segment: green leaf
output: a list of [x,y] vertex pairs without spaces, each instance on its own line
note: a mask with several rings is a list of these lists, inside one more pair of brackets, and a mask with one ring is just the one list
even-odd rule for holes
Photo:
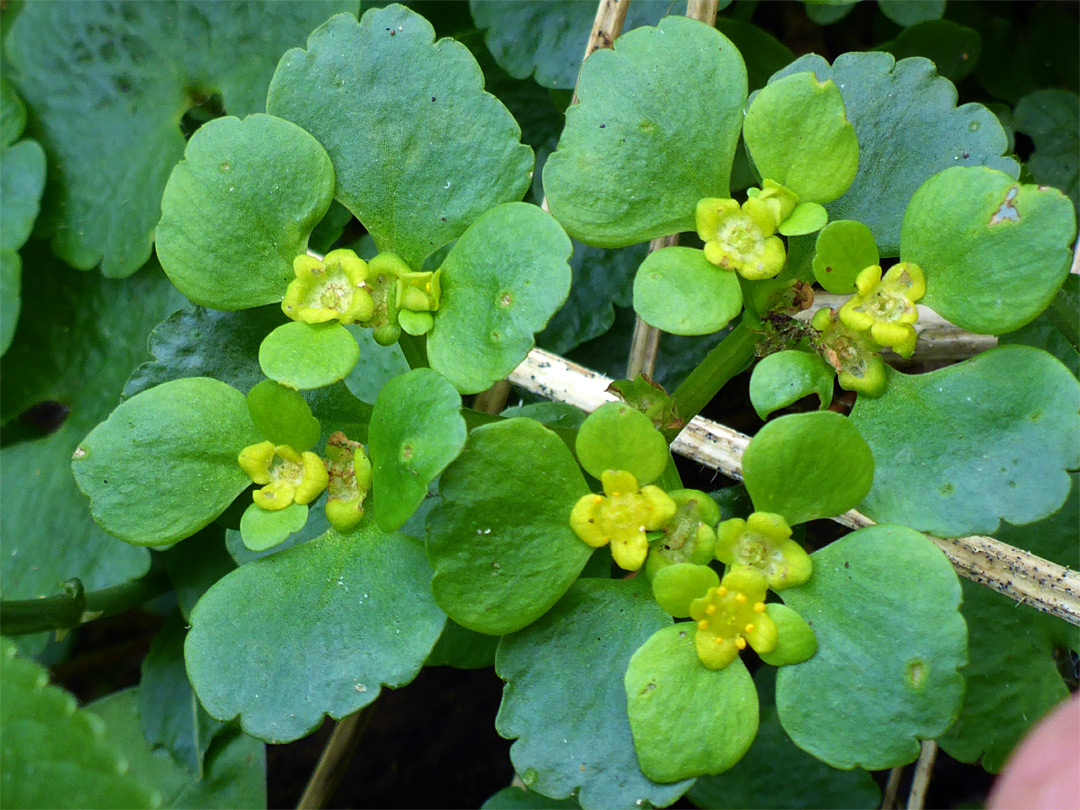
[[296,122],[313,134],[329,153],[337,178],[335,197],[365,225],[381,251],[397,253],[415,270],[435,250],[459,237],[484,211],[499,203],[521,199],[528,188],[533,161],[532,149],[519,143],[520,129],[506,108],[483,89],[483,73],[463,45],[447,38],[433,44],[434,30],[426,20],[401,5],[367,11],[359,22],[345,14],[333,18],[310,35],[307,50],[293,49],[284,55],[274,76],[267,99],[268,112]]
[[[245,546],[239,530],[226,530],[225,547],[229,556],[236,565],[244,565],[258,559],[276,554],[293,547],[321,537],[331,528],[324,509],[326,497],[325,493],[319,499],[309,506],[307,523],[298,531],[290,535],[281,543],[263,551],[254,551]],[[169,551],[174,554],[176,548],[183,549],[189,544],[185,543]]]
[[355,325],[346,326],[357,342],[360,349],[360,359],[344,381],[350,392],[362,402],[373,404],[381,388],[390,380],[409,371],[410,367],[398,343],[387,346],[378,345],[372,336],[372,330]]
[[766,356],[755,367],[750,378],[749,391],[750,400],[759,417],[764,421],[770,413],[793,404],[807,395],[816,394],[820,400],[819,410],[826,410],[832,401],[835,371],[817,354],[794,350],[786,350]]
[[955,167],[930,179],[915,193],[903,221],[901,259],[918,264],[926,276],[926,295],[922,302],[958,326],[978,333],[993,334],[1009,332],[1030,322],[1049,305],[1067,276],[1072,256],[1070,245],[1076,232],[1076,214],[1065,195],[1054,189],[1019,184],[1008,175],[988,169]]
[[748,152],[762,177],[770,179],[787,187],[803,201],[826,203],[839,198],[850,186],[859,165],[859,144],[853,127],[846,115],[843,96],[831,80],[818,81],[813,73],[805,72],[771,80],[749,105],[743,128],[743,135]]
[[459,239],[442,263],[442,300],[426,344],[431,367],[449,379],[463,393],[478,393],[509,374],[535,345],[533,334],[540,331],[566,299],[572,277],[567,262],[571,249],[570,241],[554,219],[538,207],[522,203],[503,204],[481,215]]
[[348,330],[339,323],[311,324],[294,321],[278,327],[265,338],[259,348],[259,364],[265,376],[290,388],[304,390],[319,388],[344,379],[357,364],[360,354],[358,345]]
[[26,107],[11,83],[6,76],[0,79],[0,146],[4,147],[9,146],[17,141],[25,128],[27,117]]
[[264,380],[253,387],[247,394],[247,405],[255,428],[262,436],[276,444],[288,445],[299,452],[310,450],[318,441],[321,431],[319,421],[312,416],[310,407],[302,395],[271,380]]
[[242,120],[230,117],[213,120],[199,129],[188,143],[183,160],[172,171],[161,202],[162,218],[156,232],[157,252],[163,267],[177,288],[196,303],[224,310],[244,309],[280,301],[294,276],[292,259],[305,252],[310,233],[328,209],[334,192],[334,173],[327,153],[311,135],[292,123],[260,113]]
[[[337,11],[357,8],[356,0],[321,0],[317,2],[257,2],[242,4],[210,2],[169,2],[119,5],[63,3],[27,4],[6,37],[5,50],[12,67],[8,74],[29,103],[32,136],[40,140],[48,157],[50,181],[43,206],[44,226],[57,256],[81,270],[101,264],[107,277],[127,277],[148,260],[168,174],[184,152],[184,136],[177,125],[186,110],[219,92],[230,114],[245,115],[262,110],[270,75],[281,54],[315,26]],[[110,178],[111,193],[102,194],[102,178]],[[42,48],[42,42],[64,42],[63,48]]]
[[848,535],[813,554],[814,574],[806,585],[782,591],[783,600],[811,624],[820,644],[816,655],[804,663],[781,668],[777,675],[776,700],[780,721],[791,738],[802,749],[833,766],[846,769],[858,766],[872,771],[902,765],[917,759],[920,739],[935,739],[951,725],[959,711],[965,683],[958,670],[966,663],[967,632],[959,610],[961,592],[958,579],[946,556],[923,536],[902,526],[871,526]]
[[153,328],[149,338],[149,350],[154,359],[139,366],[124,387],[123,397],[127,398],[167,381],[187,377],[212,377],[228,384],[245,394],[265,379],[257,359],[259,347],[267,334],[287,321],[279,306],[272,305],[238,312],[222,312],[197,306],[177,311]]
[[1034,152],[1026,166],[1038,183],[1053,186],[1061,190],[1072,200],[1074,207],[1080,207],[1080,162],[1076,156],[1080,151],[1080,97],[1074,92],[1052,89],[1035,91],[1022,97],[1016,106],[1014,121],[1016,130],[1028,134],[1034,143]]
[[646,802],[659,807],[668,806],[687,790],[689,782],[661,786],[649,780],[640,770],[626,710],[623,677],[632,655],[653,633],[671,622],[638,581],[588,579],[576,582],[551,611],[533,625],[501,640],[496,659],[496,672],[507,682],[495,727],[501,736],[516,740],[509,754],[516,770],[528,788],[559,799],[576,794],[583,808],[635,808]]
[[461,397],[448,381],[432,370],[420,368],[409,372],[388,382],[381,390],[374,406],[369,432],[370,452],[373,467],[372,486],[374,515],[381,528],[391,532],[401,527],[426,497],[429,485],[461,452],[466,443],[467,429],[461,410]]
[[795,208],[789,217],[780,224],[777,231],[782,235],[790,237],[807,235],[821,230],[828,221],[828,214],[823,206],[814,202],[801,202]]
[[1080,385],[1062,364],[1044,351],[1024,346],[1006,346],[990,350],[962,363],[922,375],[910,376],[890,370],[887,391],[878,399],[859,398],[850,416],[872,449],[876,466],[873,487],[859,509],[876,521],[901,523],[946,537],[995,532],[1001,518],[1015,524],[1031,523],[1057,511],[1065,500],[1071,485],[1066,470],[1080,466],[1075,438],[1080,428],[1077,415]]
[[518,787],[512,786],[503,789],[490,796],[481,806],[481,810],[559,810],[580,808],[580,804],[574,798],[560,799],[551,799],[539,793],[532,792]]
[[940,19],[944,15],[946,0],[878,0],[878,6],[883,14],[898,25],[905,28],[924,21]]
[[85,709],[104,721],[109,735],[128,760],[131,775],[155,787],[163,798],[162,808],[266,808],[266,752],[262,743],[233,729],[227,730],[214,740],[207,754],[205,773],[200,779],[172,761],[166,752],[152,749],[140,730],[140,713],[146,704],[141,688],[132,688],[115,693],[92,703]]
[[205,777],[204,758],[213,738],[223,728],[220,723],[209,716],[198,701],[187,678],[183,655],[183,645],[186,634],[184,618],[178,610],[169,615],[160,631],[156,634],[141,668],[141,678],[136,708],[146,745],[151,748],[164,747],[176,762],[200,780]]
[[899,59],[918,56],[930,59],[935,65],[940,76],[957,83],[972,73],[979,61],[983,45],[978,33],[974,30],[947,20],[933,19],[918,22],[902,31],[896,39],[878,47]]
[[609,385],[607,390],[615,395],[632,408],[641,412],[648,417],[659,430],[680,429],[686,424],[677,414],[675,402],[669,394],[659,384],[639,373],[634,380],[616,380]]
[[13,339],[21,307],[21,258],[14,251],[0,250],[0,355],[4,354],[10,346]]
[[643,27],[619,37],[613,48],[597,51],[584,62],[577,90],[580,103],[570,108],[557,151],[550,156],[544,168],[544,185],[553,214],[572,236],[586,243],[604,247],[619,247],[695,228],[695,205],[703,197],[728,197],[730,174],[746,98],[746,72],[739,52],[718,30],[686,17],[666,17],[657,28]]
[[260,552],[274,547],[282,543],[291,535],[303,529],[307,521],[309,510],[308,505],[293,503],[281,510],[268,511],[251,502],[240,520],[240,531],[244,545],[251,551]]
[[187,619],[198,600],[217,581],[237,566],[231,558],[223,541],[227,531],[219,523],[212,523],[184,542],[173,545],[163,553],[165,569],[176,591],[176,598],[180,612]]
[[[596,14],[596,7],[578,0],[527,0],[511,3],[470,0],[469,7],[476,26],[484,31],[484,41],[497,63],[515,79],[527,79],[532,75],[541,87],[568,90],[574,87],[588,42],[588,35]],[[622,28],[624,32],[643,25],[655,25],[664,15],[685,13],[686,3],[667,0],[637,0],[636,4],[629,7]],[[728,5],[731,0],[726,0],[720,7]]]
[[827,224],[817,236],[812,264],[815,279],[826,291],[841,295],[855,293],[855,279],[860,272],[867,267],[879,264],[880,259],[873,235],[869,228],[861,222],[850,220],[837,220]]
[[794,53],[770,33],[748,22],[728,17],[721,17],[716,20],[716,28],[736,46],[745,61],[749,88],[753,90],[763,87],[771,75],[795,59]]
[[732,767],[749,749],[758,730],[758,695],[751,676],[739,657],[721,670],[708,669],[700,662],[694,643],[695,624],[684,622],[665,627],[655,632],[632,656],[625,677],[627,708],[635,745],[642,770],[650,777],[663,783],[706,774],[718,774]]
[[464,451],[445,471],[440,480],[441,502],[430,512],[427,523],[427,552],[435,571],[432,590],[439,605],[458,623],[478,632],[500,635],[525,627],[545,613],[573,583],[589,558],[592,550],[570,529],[569,515],[577,499],[589,491],[569,449],[558,436],[530,419],[516,418],[482,426],[470,434]]
[[840,199],[826,206],[831,220],[858,220],[869,226],[883,258],[899,255],[901,221],[908,201],[925,180],[950,166],[988,166],[1016,176],[1020,167],[1011,157],[1001,157],[1007,146],[1007,138],[997,118],[983,106],[969,103],[956,108],[957,93],[952,83],[936,74],[933,63],[919,57],[897,61],[888,53],[843,53],[831,67],[822,57],[812,54],[799,58],[770,80],[812,69],[820,82],[831,78],[842,93],[848,118],[854,127],[859,146],[859,170],[851,186]]
[[716,266],[706,260],[701,250],[683,247],[667,247],[650,253],[640,267],[634,281],[634,309],[646,323],[666,332],[681,335],[702,335],[718,331],[728,324],[742,309],[742,293],[735,273]]
[[790,525],[841,514],[859,504],[869,490],[874,479],[875,456],[853,421],[830,411],[783,416],[766,424],[751,441],[743,457],[745,485],[756,510],[782,514]]
[[455,668],[468,670],[485,668],[494,665],[496,650],[500,637],[477,633],[463,627],[448,618],[438,641],[425,662],[425,666],[450,666]]
[[161,805],[162,794],[139,774],[129,774],[127,760],[111,737],[106,737],[106,725],[91,712],[78,708],[74,696],[57,687],[49,685],[49,672],[32,661],[16,657],[16,644],[4,637],[0,643],[4,676],[0,681],[0,727],[9,742],[0,749],[0,782],[6,807],[31,807],[99,808],[104,807],[151,808]]
[[81,442],[73,456],[72,467],[79,488],[89,497],[92,516],[104,530],[134,545],[163,545],[187,538],[216,518],[251,482],[236,461],[241,449],[260,440],[250,419],[243,395],[224,383],[207,378],[190,378],[165,383],[125,401]]
[[669,454],[666,441],[649,417],[625,403],[611,402],[603,404],[585,419],[575,439],[575,449],[580,465],[597,480],[607,470],[624,470],[632,474],[642,486],[659,478],[668,464]]
[[992,773],[998,773],[1021,737],[1044,715],[1070,693],[1055,663],[1053,639],[1047,628],[1048,620],[1062,623],[979,584],[964,580],[962,612],[969,628],[969,664],[964,670],[966,689],[959,719],[938,741],[945,753],[963,762],[973,762],[981,758],[982,767]]
[[536,421],[545,426],[565,428],[571,430],[577,430],[583,423],[587,415],[574,406],[567,403],[548,401],[541,401],[535,403],[510,407],[505,409],[500,415],[506,418],[519,417],[527,417]]
[[430,570],[419,544],[403,535],[382,533],[370,519],[347,535],[331,530],[320,538],[238,568],[215,585],[196,605],[185,649],[188,674],[199,697],[210,715],[226,721],[238,716],[245,731],[269,742],[290,742],[316,729],[326,715],[341,719],[374,701],[384,685],[395,689],[413,680],[440,634],[445,618],[430,597]]
[[812,22],[823,26],[835,23],[846,17],[854,7],[858,0],[803,0],[807,16]]
[[0,146],[0,164],[4,168],[0,178],[0,249],[17,251],[25,242],[30,234],[38,215],[41,197],[45,182],[46,163],[44,151],[36,141],[24,140],[12,146]]
[[814,655],[818,648],[816,636],[806,621],[795,611],[786,605],[778,603],[768,603],[767,614],[777,625],[778,633],[778,644],[772,652],[759,654],[763,662],[772,666],[778,667],[801,663]]

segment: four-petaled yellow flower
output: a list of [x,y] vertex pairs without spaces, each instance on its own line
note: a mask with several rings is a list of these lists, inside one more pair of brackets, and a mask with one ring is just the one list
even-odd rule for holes
[[601,479],[605,495],[592,494],[582,497],[573,508],[569,523],[579,538],[592,547],[600,547],[609,543],[615,562],[625,570],[638,570],[644,562],[649,548],[646,532],[660,529],[675,515],[677,507],[674,501],[657,486],[649,485],[639,488],[636,478],[630,472],[609,470],[603,473]]
[[887,384],[886,366],[879,353],[881,348],[868,333],[853,330],[840,321],[835,310],[826,308],[818,311],[811,322],[812,326],[821,332],[818,340],[822,357],[837,371],[839,385],[846,390],[855,391],[869,397],[878,397],[885,391]]
[[769,587],[776,590],[798,586],[806,582],[812,574],[812,562],[810,557],[798,543],[791,539],[792,531],[785,519],[777,513],[754,512],[746,520],[735,518],[723,522],[718,526],[715,554],[718,559],[730,566],[740,566],[752,568],[764,576]]
[[786,255],[782,239],[774,235],[779,224],[777,216],[781,214],[780,201],[769,196],[762,200],[760,195],[746,200],[742,205],[731,199],[706,198],[698,201],[696,209],[696,226],[698,234],[704,243],[704,253],[707,260],[719,266],[735,270],[747,280],[756,280],[770,278],[778,274],[784,266]]
[[318,455],[310,451],[299,453],[288,445],[275,445],[269,440],[244,448],[239,455],[238,461],[240,466],[256,484],[265,485],[253,493],[253,502],[261,508],[270,511],[278,511],[294,503],[307,504],[315,500],[327,486],[329,478],[325,465]]
[[890,347],[901,357],[910,357],[916,345],[917,335],[913,325],[919,317],[915,304],[926,292],[925,276],[917,264],[903,261],[889,269],[882,278],[881,266],[870,266],[861,271],[856,279],[857,292],[839,311],[839,319],[850,328],[857,331],[868,331],[875,342]]
[[728,666],[748,644],[759,654],[772,652],[778,644],[778,627],[766,612],[765,598],[767,587],[765,576],[752,568],[735,567],[726,574],[718,587],[712,588],[702,597],[690,603],[690,617],[696,621],[695,647],[699,658],[707,668],[717,670]]
[[375,303],[365,284],[368,274],[368,265],[351,250],[339,249],[330,252],[321,260],[309,255],[301,255],[294,258],[293,267],[296,278],[289,284],[282,302],[282,310],[291,319],[313,324],[337,320],[344,324],[369,320],[374,313]]

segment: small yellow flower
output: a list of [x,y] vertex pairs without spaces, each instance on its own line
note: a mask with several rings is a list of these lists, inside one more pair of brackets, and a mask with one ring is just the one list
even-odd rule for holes
[[707,668],[717,670],[728,666],[748,644],[759,654],[772,652],[778,644],[778,627],[766,612],[765,597],[767,588],[765,578],[758,570],[742,567],[734,567],[726,574],[718,587],[712,588],[702,597],[693,601],[690,606],[690,615],[697,623],[695,646],[700,660]]
[[722,267],[735,270],[747,280],[757,280],[770,278],[778,274],[785,264],[786,254],[783,242],[775,233],[780,221],[776,217],[781,214],[780,200],[770,197],[763,199],[759,196],[750,198],[740,206],[734,199],[706,198],[698,201],[696,209],[696,227],[699,236],[705,244],[704,253],[708,261]]
[[639,488],[636,478],[630,472],[609,470],[603,473],[601,479],[605,495],[590,494],[581,498],[573,508],[569,523],[580,539],[594,548],[610,544],[615,562],[625,570],[637,571],[644,563],[649,547],[646,532],[658,530],[674,517],[677,508],[675,502],[658,487],[651,485]]
[[735,518],[722,522],[717,529],[716,558],[731,566],[743,566],[752,568],[764,576],[769,587],[776,590],[798,586],[806,582],[812,573],[812,560],[802,547],[791,538],[792,530],[781,515],[763,512],[754,512],[745,520]]
[[371,485],[372,471],[371,464],[360,443],[349,440],[344,433],[336,432],[330,435],[327,450],[329,480],[328,485],[328,498],[325,505],[326,516],[332,526],[342,532],[350,530],[359,523],[364,513],[363,504]]
[[296,277],[289,285],[282,303],[282,310],[291,319],[313,324],[337,320],[345,324],[371,319],[374,309],[374,302],[365,284],[368,274],[368,265],[351,250],[340,249],[329,252],[322,261],[310,255],[301,255],[294,258],[293,266]]
[[327,486],[329,477],[324,463],[314,452],[299,453],[287,445],[275,445],[269,440],[244,448],[239,455],[238,461],[240,466],[256,484],[265,485],[253,493],[253,500],[256,505],[268,511],[278,511],[294,503],[307,504],[315,500]]
[[855,391],[869,397],[878,397],[884,392],[887,385],[886,366],[879,353],[881,348],[868,333],[853,330],[839,320],[834,309],[820,309],[810,324],[821,333],[818,340],[820,355],[838,372],[838,382],[844,390]]
[[926,292],[925,276],[917,264],[903,261],[889,269],[882,278],[881,266],[870,266],[861,271],[856,279],[857,292],[839,311],[839,319],[852,330],[868,332],[875,342],[891,348],[903,358],[910,357],[916,345],[917,335],[913,325],[919,319],[916,304]]

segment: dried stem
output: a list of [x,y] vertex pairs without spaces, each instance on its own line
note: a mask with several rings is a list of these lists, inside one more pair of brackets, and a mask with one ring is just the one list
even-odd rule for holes
[[921,752],[916,765],[908,801],[906,806],[908,810],[922,810],[925,804],[926,793],[931,778],[933,766],[938,748],[937,743],[933,740],[925,740],[922,744]]
[[[943,538],[926,535],[945,553],[960,575],[1076,625],[1080,625],[1080,574],[990,537],[978,536]],[[568,403],[588,412],[615,398],[606,392],[611,379],[536,348],[510,376],[510,381],[544,397]],[[713,421],[695,417],[671,445],[673,451],[736,479],[742,479],[742,456],[751,438]],[[874,525],[873,521],[854,509],[832,519],[854,529]]]
[[904,768],[901,766],[891,768],[889,775],[883,799],[881,806],[881,810],[891,810],[895,805]]
[[[582,61],[599,49],[611,48],[616,38],[620,35],[629,6],[629,0],[600,0],[588,42],[583,56]],[[576,85],[571,104],[578,102]]]
[[359,742],[361,735],[371,720],[371,710],[364,709],[347,716],[338,721],[326,745],[297,805],[298,810],[312,810],[325,807],[332,797],[343,777],[346,768]]

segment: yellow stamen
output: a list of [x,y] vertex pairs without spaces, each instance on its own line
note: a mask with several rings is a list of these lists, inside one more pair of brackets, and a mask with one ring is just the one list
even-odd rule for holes
[[735,640],[736,645],[739,650],[743,650],[747,645],[746,640],[741,636],[737,636]]
[[766,605],[762,602],[758,602],[753,606],[753,610],[758,613],[762,613],[766,611]]
[[698,628],[702,630],[707,630],[709,626],[708,620],[703,619],[698,622]]
[[746,625],[744,629],[746,633],[751,633],[754,629],[754,625],[751,623]]
[[717,608],[715,604],[709,604],[706,608],[706,614],[711,615],[715,614]]
[[721,585],[717,591],[718,596],[723,597],[727,595],[728,591],[726,587]]
[[718,644],[722,644],[725,640],[721,637],[717,636],[718,637],[714,637],[714,642]]
[[735,600],[741,603],[745,603],[748,598],[745,593],[739,592],[734,595]]

